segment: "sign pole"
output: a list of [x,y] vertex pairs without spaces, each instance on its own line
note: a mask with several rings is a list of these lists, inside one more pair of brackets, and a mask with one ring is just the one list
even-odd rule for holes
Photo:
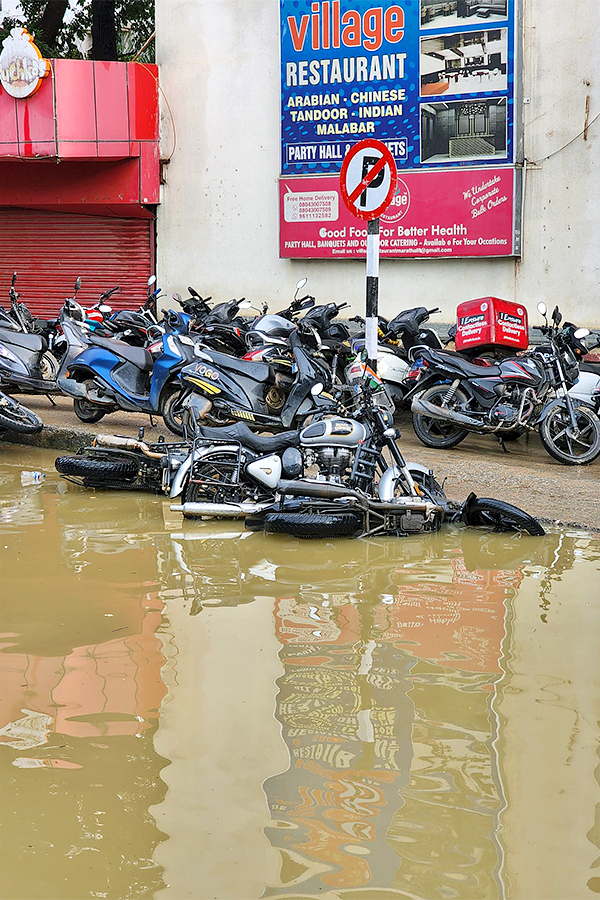
[[379,231],[380,219],[378,217],[368,221],[367,234],[366,273],[366,300],[365,323],[365,343],[367,354],[367,364],[376,374],[377,370],[378,320],[378,292],[379,270]]

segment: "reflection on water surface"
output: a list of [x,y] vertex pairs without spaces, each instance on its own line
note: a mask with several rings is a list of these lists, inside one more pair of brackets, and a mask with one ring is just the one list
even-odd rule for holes
[[0,893],[5,898],[165,897],[178,898],[416,898],[591,897],[600,892],[597,805],[598,605],[592,602],[600,548],[595,536],[557,531],[540,539],[452,529],[431,536],[372,541],[303,542],[242,532],[235,523],[183,523],[160,499],[138,495],[90,493],[59,482],[51,470],[53,455],[40,452],[35,466],[49,472],[42,485],[21,487],[15,449],[4,447],[0,472],[0,528],[3,551],[0,720],[1,812]]

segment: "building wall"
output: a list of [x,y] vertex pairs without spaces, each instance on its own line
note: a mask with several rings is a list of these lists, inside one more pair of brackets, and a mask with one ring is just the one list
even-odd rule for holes
[[[188,284],[220,300],[245,295],[257,306],[267,299],[273,309],[292,298],[297,279],[309,276],[308,289],[323,301],[351,302],[354,314],[364,312],[365,266],[361,261],[280,260],[278,255],[279,89],[279,8],[275,0],[156,0],[157,58],[164,97],[162,121],[162,156],[170,157],[158,215],[158,275],[168,292],[183,291]],[[524,0],[524,86],[525,155],[530,161],[544,160],[528,168],[525,191],[523,256],[521,260],[382,260],[380,268],[380,312],[388,316],[411,305],[441,306],[439,321],[453,322],[457,303],[490,294],[525,304],[535,324],[537,300],[559,304],[564,315],[582,325],[600,326],[600,227],[597,198],[600,194],[599,140],[600,120],[590,127],[585,142],[581,136],[549,159],[543,159],[572,140],[584,129],[587,95],[590,121],[600,110],[600,98],[594,75],[600,63],[600,27],[597,0],[578,0],[576,17],[567,2]]]

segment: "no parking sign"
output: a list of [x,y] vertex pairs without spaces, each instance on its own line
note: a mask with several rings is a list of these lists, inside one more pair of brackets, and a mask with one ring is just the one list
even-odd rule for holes
[[379,217],[388,207],[395,194],[397,182],[397,169],[391,152],[382,142],[372,139],[357,142],[345,155],[340,174],[340,188],[343,200],[352,214],[368,222],[366,260],[367,264],[365,330],[365,342],[368,363],[373,370],[377,370],[378,304],[379,249]]
[[382,142],[372,139],[368,139],[359,142],[352,147],[345,156],[340,173],[340,187],[343,200],[352,214],[369,222],[379,217],[389,205],[395,193],[397,181],[397,171],[395,162],[390,151]]

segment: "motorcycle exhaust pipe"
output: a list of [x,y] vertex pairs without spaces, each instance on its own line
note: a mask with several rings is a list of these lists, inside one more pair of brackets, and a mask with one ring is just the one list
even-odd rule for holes
[[260,512],[272,503],[261,503],[243,502],[238,504],[234,504],[202,502],[195,502],[189,501],[182,504],[170,504],[170,511],[182,513],[185,518],[208,517],[239,518]]
[[166,454],[156,451],[152,451],[145,442],[129,438],[118,437],[114,435],[102,434],[98,434],[93,442],[93,446],[97,446],[115,449],[120,449],[130,451],[138,451],[151,458],[160,459]]
[[416,397],[411,404],[411,411],[432,418],[445,420],[453,423],[482,433],[495,430],[495,426],[484,426],[477,420],[461,413],[437,406],[425,400]]
[[368,505],[368,499],[360,493],[352,489],[339,485],[333,483],[312,481],[300,479],[295,481],[285,480],[280,480],[277,486],[277,491],[282,494],[305,497],[307,496],[320,499],[333,500],[348,497],[358,500],[365,509]]

